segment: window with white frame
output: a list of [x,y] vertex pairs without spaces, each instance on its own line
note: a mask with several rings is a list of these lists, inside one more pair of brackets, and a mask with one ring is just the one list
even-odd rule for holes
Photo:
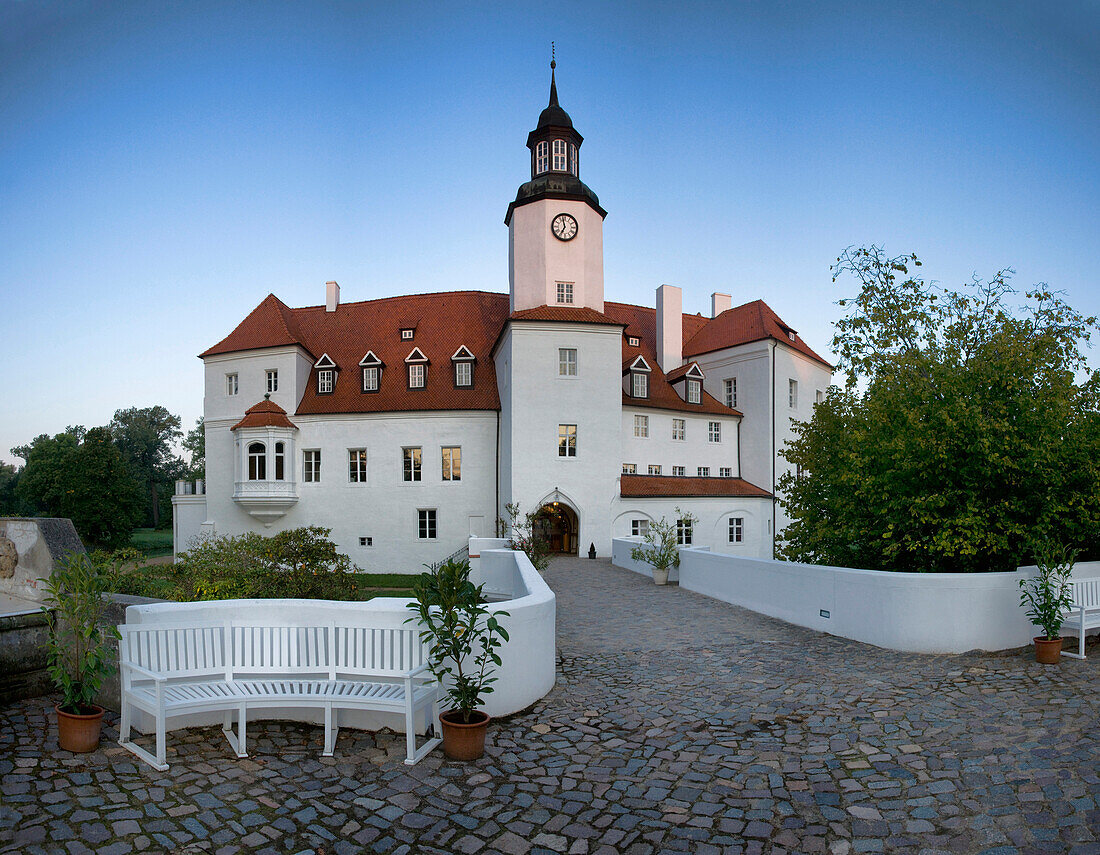
[[721,423],[712,421],[708,423],[708,440],[712,443],[717,443],[721,442]]
[[557,303],[562,304],[573,304],[574,300],[574,283],[570,282],[556,282],[557,294]]
[[658,464],[648,464],[648,475],[662,475],[662,466]]
[[824,399],[824,394],[823,390],[815,390],[815,403],[819,404],[823,403]]
[[226,396],[237,396],[239,389],[238,374],[234,373],[225,374],[226,386]]
[[303,482],[312,483],[320,482],[321,478],[321,451],[317,449],[303,451]]
[[536,174],[540,174],[549,170],[549,145],[547,141],[540,141],[536,147]]
[[266,370],[266,392],[272,394],[278,391],[278,370]]
[[644,415],[634,415],[633,424],[633,433],[635,438],[648,438],[649,434],[649,417]]
[[558,352],[559,356],[559,376],[577,376],[577,350],[574,348],[559,348]]
[[686,382],[687,384],[687,399],[688,403],[698,404],[701,400],[701,381],[689,378]]
[[461,481],[461,447],[441,447],[441,454],[442,459],[441,463],[442,481]]
[[436,509],[418,509],[418,539],[436,539],[437,532]]
[[686,420],[679,418],[672,418],[672,440],[684,440],[686,433]]
[[402,341],[403,340],[414,340],[414,328],[405,328],[400,331]]
[[333,392],[334,384],[334,377],[335,373],[333,369],[319,369],[317,376],[317,390],[319,394],[328,394]]
[[633,463],[623,463],[622,468],[622,474],[636,474],[637,470],[637,465]]
[[632,396],[636,398],[648,398],[648,375],[643,372],[632,372]]
[[744,524],[744,518],[740,517],[730,517],[728,525],[728,542],[733,543],[739,543],[743,542]]
[[697,476],[702,477],[710,477],[710,467],[701,466],[697,468]]
[[677,519],[677,544],[683,546],[691,546],[693,542],[693,527],[691,518]]
[[719,472],[719,476],[725,478],[732,477],[732,467],[720,467]]
[[380,368],[376,366],[362,368],[362,387],[364,392],[377,392],[379,389],[380,373]]
[[248,476],[248,480],[267,480],[266,455],[266,446],[261,442],[254,442],[249,444],[247,450]]
[[552,146],[553,162],[552,168],[556,171],[566,171],[567,167],[567,144],[565,140],[555,139]]
[[723,381],[725,403],[728,408],[737,408],[737,378],[728,378]]
[[472,378],[472,363],[468,361],[459,361],[454,363],[455,369],[455,387],[469,387],[473,385]]
[[789,407],[793,409],[798,407],[798,384],[797,380],[789,379]]
[[685,476],[685,466],[672,466],[672,476]]
[[569,147],[570,172],[575,176],[579,175],[579,164],[578,149],[576,145],[570,142]]
[[285,466],[286,446],[284,442],[280,441],[275,443],[273,460],[274,466],[274,480],[280,481],[285,480]]
[[577,449],[576,443],[577,437],[577,426],[574,424],[559,424],[559,434],[558,457],[575,458]]
[[648,534],[649,528],[649,519],[631,519],[631,536],[637,536],[644,537]]
[[349,482],[354,483],[366,483],[367,479],[367,453],[366,449],[349,449]]
[[409,389],[420,389],[425,387],[426,368],[424,364],[418,363],[408,365],[409,381]]
[[406,447],[402,449],[403,467],[403,481],[408,482],[420,482],[422,479],[422,449],[419,447]]

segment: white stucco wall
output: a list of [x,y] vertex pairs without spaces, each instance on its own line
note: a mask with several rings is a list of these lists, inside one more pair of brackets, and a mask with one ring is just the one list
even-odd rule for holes
[[[663,518],[672,521],[679,518],[676,509],[693,514],[697,520],[693,526],[693,546],[704,547],[718,552],[758,558],[771,558],[771,539],[768,533],[771,509],[771,500],[755,498],[720,497],[716,498],[668,498],[640,499],[618,498],[613,505],[612,537],[631,540],[631,521],[635,519],[659,520]],[[729,543],[729,521],[731,517],[743,519],[741,543]]]
[[207,517],[206,510],[206,495],[195,495],[176,495],[172,496],[173,514],[173,558],[181,552],[189,549],[199,536],[201,528]]
[[[696,476],[698,467],[709,466],[711,476],[718,477],[722,467],[729,467],[734,477],[739,477],[737,418],[642,407],[623,406],[621,426],[622,436],[622,464],[632,463],[637,466],[637,474],[646,475],[650,464],[661,465],[661,475],[673,475],[673,466],[685,466],[685,476]],[[635,415],[648,417],[649,436],[645,438],[634,437],[634,419]],[[673,418],[685,420],[685,440],[672,439]],[[709,425],[712,421],[720,423],[720,441],[716,443],[709,442]]]
[[[574,282],[574,305],[588,307],[602,312],[604,295],[603,268],[602,217],[586,203],[572,200],[544,199],[514,207],[509,225],[509,259],[511,312],[557,303],[557,282]],[[578,223],[577,235],[569,241],[560,241],[551,233],[551,222],[558,213],[570,213]]]

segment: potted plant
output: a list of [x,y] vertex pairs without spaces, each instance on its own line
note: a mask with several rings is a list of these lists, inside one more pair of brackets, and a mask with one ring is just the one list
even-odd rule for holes
[[62,749],[76,753],[92,752],[98,745],[104,709],[93,703],[104,677],[115,669],[110,654],[112,643],[120,637],[114,625],[100,625],[109,602],[102,597],[109,589],[119,567],[103,559],[93,559],[84,553],[71,553],[56,562],[45,584],[46,595],[44,609],[48,621],[47,671],[62,696],[57,706],[59,744]]
[[1019,580],[1021,591],[1021,606],[1026,607],[1030,621],[1043,630],[1044,635],[1034,638],[1037,663],[1054,664],[1059,661],[1062,647],[1060,631],[1066,613],[1073,601],[1071,588],[1066,584],[1071,576],[1076,554],[1064,546],[1047,543],[1039,548],[1036,558],[1038,573],[1033,577]]
[[680,522],[687,526],[693,525],[696,519],[691,513],[685,514],[676,508],[677,521],[668,522],[663,516],[660,521],[651,522],[644,537],[644,544],[631,548],[631,558],[636,561],[641,561],[651,565],[653,578],[656,585],[667,585],[670,569],[679,567],[680,562],[678,528]]
[[482,756],[486,731],[490,716],[478,709],[484,702],[482,697],[494,691],[490,684],[498,679],[491,672],[502,663],[497,650],[509,635],[496,618],[509,615],[503,611],[490,612],[485,604],[481,586],[475,586],[469,579],[470,570],[469,561],[450,559],[431,572],[422,574],[414,585],[415,602],[408,606],[416,615],[405,622],[419,622],[421,639],[426,645],[430,671],[446,688],[452,708],[440,715],[444,754],[454,760],[473,760]]

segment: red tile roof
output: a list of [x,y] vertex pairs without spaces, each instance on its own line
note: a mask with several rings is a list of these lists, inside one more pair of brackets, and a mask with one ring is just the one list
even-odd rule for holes
[[683,351],[684,358],[696,356],[735,345],[768,339],[774,339],[798,351],[831,369],[831,365],[802,341],[795,331],[783,322],[768,305],[760,299],[722,312],[718,317],[708,321],[689,338],[685,332]]
[[285,410],[267,398],[247,410],[243,419],[234,425],[231,429],[275,426],[296,429],[296,425],[288,418]]
[[687,476],[630,475],[622,474],[620,484],[620,495],[624,498],[648,498],[671,497],[681,498],[704,497],[748,497],[771,498],[771,493],[741,478],[701,477]]
[[666,374],[666,378],[669,383],[673,383],[685,377],[692,368],[696,367],[699,373],[703,373],[700,368],[699,370],[696,362],[692,361]]
[[293,310],[289,308],[273,294],[269,294],[225,339],[200,354],[200,357],[264,348],[301,344],[305,346],[295,320],[295,314],[304,310]]
[[622,325],[607,315],[587,307],[571,306],[554,306],[544,305],[534,308],[515,312],[510,315],[510,320],[517,321],[543,321]]

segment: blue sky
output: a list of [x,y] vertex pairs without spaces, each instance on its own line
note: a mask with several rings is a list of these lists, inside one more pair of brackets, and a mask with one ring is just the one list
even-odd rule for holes
[[1094,3],[507,3],[57,3],[0,1],[0,296],[3,306],[4,395],[0,413],[0,460],[13,462],[8,448],[71,424],[104,425],[118,408],[164,404],[191,426],[203,408],[201,351],[223,337],[270,291],[292,306],[322,303],[325,280],[339,280],[344,301],[437,290],[507,290],[506,206],[528,174],[527,134],[547,100],[549,41],[557,41],[560,99],[584,137],[580,173],[605,206],[605,297],[648,305],[662,282],[683,287],[685,311],[708,312],[711,291],[729,291],[735,304],[762,297],[825,356],[842,289],[830,282],[829,264],[846,245],[874,243],[923,257],[925,274],[950,285],[1013,266],[1018,287],[1046,280],[1080,310],[1100,315],[1096,265],[1100,219],[1100,6]]

